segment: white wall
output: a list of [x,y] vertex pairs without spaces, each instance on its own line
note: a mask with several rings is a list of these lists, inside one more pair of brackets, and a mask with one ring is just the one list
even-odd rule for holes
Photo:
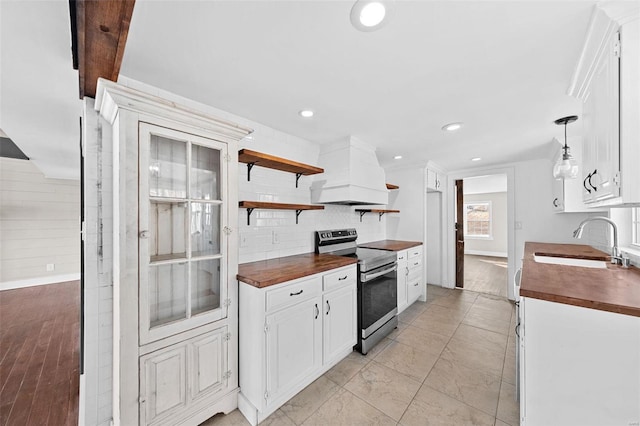
[[[5,289],[79,279],[80,265],[80,187],[78,180],[55,179],[46,179],[31,161],[5,158],[0,158],[0,290]],[[46,264],[54,264],[54,271],[47,271]]]
[[[295,210],[253,210],[247,226],[247,209],[239,209],[239,231],[240,235],[239,262],[243,263],[310,252],[314,252],[314,231],[321,230],[347,228],[357,228],[359,243],[386,239],[386,224],[394,215],[383,215],[380,221],[377,214],[368,213],[363,216],[361,223],[359,214],[354,211],[355,207],[338,205],[326,205],[324,210],[301,211],[298,225],[295,220]],[[243,200],[303,204],[311,204],[309,188],[315,176],[302,176],[299,181],[299,187],[295,188],[295,174],[254,166],[251,171],[251,182],[247,181],[247,166],[241,163],[239,167],[239,199]],[[295,161],[318,165],[319,146],[299,139],[293,143],[287,141],[287,135],[277,132],[284,137],[266,140],[255,134],[254,140],[241,142],[241,147],[281,156]]]
[[390,170],[386,170],[386,179],[388,183],[394,184],[401,187],[397,190],[391,191],[389,195],[389,203],[387,208],[400,210],[400,214],[390,214],[387,218],[387,225],[386,234],[389,239],[413,241],[418,241],[422,242],[424,238],[425,218],[425,169],[420,167],[415,168]]
[[108,426],[112,418],[113,336],[113,204],[112,178],[113,152],[110,127],[102,122],[93,108],[93,100],[86,97],[83,121],[83,133],[85,164],[85,212],[86,232],[84,248],[85,255],[84,274],[84,326],[85,330],[84,351],[85,367],[81,382],[81,413],[80,424]]
[[[507,192],[494,192],[492,193],[486,193],[464,194],[464,203],[479,202],[491,202],[491,208],[492,234],[490,239],[481,238],[465,237],[465,254],[507,257],[508,246],[507,241]],[[465,186],[468,179],[464,179]]]
[[442,230],[443,224],[443,216],[442,212],[443,194],[438,192],[427,193],[427,201],[426,214],[427,220],[426,241],[425,246],[426,250],[427,268],[427,283],[438,285],[442,285],[443,274],[442,265],[443,258],[445,254],[442,250],[443,240]]

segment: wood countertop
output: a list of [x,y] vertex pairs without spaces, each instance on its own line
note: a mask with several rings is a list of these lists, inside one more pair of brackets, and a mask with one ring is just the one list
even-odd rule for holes
[[626,268],[608,263],[606,269],[601,269],[541,263],[534,261],[534,254],[550,256],[609,261],[610,255],[586,245],[559,244],[527,242],[525,246],[520,292],[521,296],[635,316],[640,316],[640,269],[633,267]]
[[383,240],[379,241],[371,242],[369,243],[359,244],[358,247],[376,249],[386,250],[391,251],[400,251],[404,250],[421,245],[421,242],[410,241],[392,240]]
[[325,254],[305,253],[307,254],[296,255],[266,260],[240,264],[238,268],[237,279],[258,288],[262,288],[299,278],[316,274],[356,263],[356,258]]

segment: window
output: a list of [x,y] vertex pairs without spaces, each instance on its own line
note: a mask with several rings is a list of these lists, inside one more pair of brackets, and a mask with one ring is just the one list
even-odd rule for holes
[[637,207],[632,209],[632,244],[640,247],[640,208]]
[[491,209],[491,202],[485,202],[464,203],[464,233],[465,237],[476,238],[492,238]]

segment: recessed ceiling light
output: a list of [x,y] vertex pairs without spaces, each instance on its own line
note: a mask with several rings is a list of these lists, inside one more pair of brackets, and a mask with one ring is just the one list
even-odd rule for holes
[[400,155],[397,155],[393,157],[395,158],[393,159],[398,160],[404,158]]
[[301,110],[300,112],[299,110],[299,115],[304,118],[309,118],[313,117],[314,113],[312,110]]
[[481,160],[481,157],[475,157],[470,160],[476,162]]
[[350,16],[352,24],[358,30],[367,32],[376,30],[382,27],[389,19],[393,8],[391,7],[394,0],[358,0],[352,8]]
[[463,125],[463,123],[461,122],[453,122],[455,123],[450,123],[443,126],[442,129],[442,130],[451,132],[459,130]]

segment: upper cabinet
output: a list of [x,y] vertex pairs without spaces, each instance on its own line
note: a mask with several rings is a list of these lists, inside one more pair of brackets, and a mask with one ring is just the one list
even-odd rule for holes
[[640,78],[640,7],[635,2],[612,2],[595,7],[584,46],[569,89],[569,94],[583,101],[582,175],[580,179],[582,200],[590,206],[611,206],[640,205],[640,145],[638,141],[640,137]]
[[442,174],[437,172],[437,171],[427,167],[427,192],[442,192],[443,176]]

